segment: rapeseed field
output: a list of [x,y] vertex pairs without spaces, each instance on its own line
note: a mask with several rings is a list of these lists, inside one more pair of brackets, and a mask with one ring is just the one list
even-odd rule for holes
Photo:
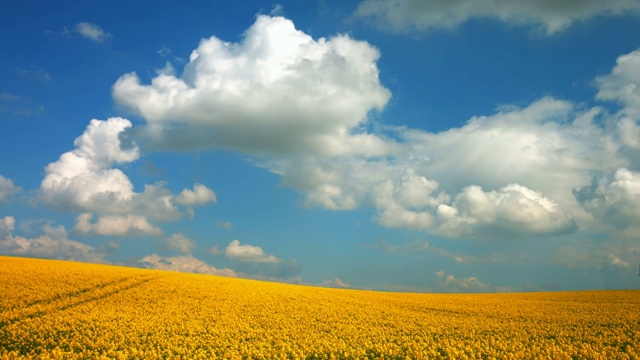
[[0,257],[0,358],[9,359],[374,359],[640,359],[640,291],[601,291],[465,295],[392,293],[310,287],[201,275],[69,262],[8,257]]

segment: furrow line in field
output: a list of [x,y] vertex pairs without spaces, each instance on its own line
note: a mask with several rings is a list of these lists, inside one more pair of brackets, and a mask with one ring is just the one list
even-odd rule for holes
[[[46,308],[42,309],[35,307],[27,310],[34,310],[31,313],[21,314],[3,319],[0,314],[0,329],[13,323],[30,319],[41,317],[51,313],[63,311],[85,304],[98,301],[113,296],[117,294],[140,286],[157,278],[157,277],[142,276],[144,277],[131,277],[124,280],[135,280],[126,284],[124,281],[118,281],[114,284],[96,289],[91,293],[85,291],[78,294],[87,296],[76,299],[68,297],[58,299],[50,304],[46,304]],[[70,301],[67,303],[64,301]]]
[[121,283],[123,283],[131,279],[133,277],[126,277],[114,280],[99,284],[89,287],[67,292],[63,293],[56,294],[53,296],[48,298],[31,301],[25,304],[16,306],[3,310],[0,314],[0,319],[7,313],[17,311],[22,311],[34,306],[45,303],[51,303],[62,300],[77,297],[89,292],[97,290]]

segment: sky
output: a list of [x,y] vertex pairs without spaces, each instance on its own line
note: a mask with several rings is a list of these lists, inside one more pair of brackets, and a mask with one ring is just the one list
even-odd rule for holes
[[0,1],[0,226],[0,254],[142,267],[332,287],[415,292],[497,292],[640,288],[640,0],[530,1],[479,0],[243,1]]

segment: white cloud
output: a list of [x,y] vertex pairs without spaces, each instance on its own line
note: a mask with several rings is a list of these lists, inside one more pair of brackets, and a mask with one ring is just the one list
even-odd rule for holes
[[0,203],[8,203],[13,196],[21,191],[21,188],[15,186],[12,180],[4,177],[0,174]]
[[640,117],[640,50],[636,50],[632,52],[621,56],[616,61],[616,65],[609,74],[601,76],[596,79],[599,89],[596,98],[603,100],[611,100],[620,102],[625,107],[622,111],[625,115],[637,119]]
[[93,217],[93,213],[83,213],[76,218],[76,224],[72,230],[77,233],[84,235],[126,236],[157,236],[162,234],[161,230],[149,223],[145,217],[138,215],[128,215],[120,216],[116,215],[106,216],[100,216],[95,223],[90,223]]
[[351,288],[350,284],[345,282],[338,278],[334,278],[332,279],[323,281],[323,282],[319,285],[323,287],[340,288]]
[[276,159],[264,166],[283,177],[282,184],[301,190],[306,196],[304,204],[337,210],[347,210],[371,205],[376,211],[375,220],[384,226],[407,228],[458,237],[566,234],[589,222],[591,218],[573,196],[573,189],[589,185],[594,172],[616,168],[629,162],[616,138],[615,124],[602,126],[602,118],[608,115],[599,108],[578,109],[571,102],[545,97],[525,107],[501,106],[494,115],[473,117],[464,126],[437,133],[404,128],[396,129],[402,150],[383,158],[369,158],[342,156],[323,158],[315,157]]
[[519,184],[509,184],[498,191],[484,192],[479,186],[470,186],[464,189],[456,198],[452,206],[442,204],[438,206],[437,216],[440,221],[437,231],[446,235],[453,236],[476,234],[486,234],[492,237],[497,237],[524,234],[550,235],[551,234],[571,232],[575,230],[576,225],[571,215],[562,209],[557,203],[537,192]]
[[604,225],[617,229],[625,230],[631,236],[636,236],[640,230],[640,172],[630,170],[626,168],[619,168],[614,172],[606,176],[594,177],[591,184],[574,191],[575,196],[585,209]]
[[185,189],[175,198],[175,202],[182,205],[193,206],[201,206],[209,202],[216,203],[217,200],[216,195],[212,190],[201,184],[194,184],[194,190]]
[[612,0],[604,2],[597,0],[557,1],[536,0],[524,1],[494,0],[462,0],[458,1],[440,0],[364,0],[358,7],[354,15],[372,20],[378,27],[387,31],[398,32],[433,29],[449,29],[454,28],[473,18],[489,18],[520,26],[530,26],[543,33],[550,35],[563,31],[576,21],[587,20],[593,17],[604,15],[614,15],[624,13],[636,13],[640,11],[640,4],[633,0]]
[[619,120],[617,125],[620,138],[622,143],[629,148],[636,150],[640,150],[640,127],[638,123],[640,120],[640,50],[636,50],[632,52],[621,56],[616,61],[616,65],[609,74],[601,76],[596,79],[599,89],[596,97],[601,100],[609,100],[618,102],[623,106],[618,114]]
[[10,216],[6,216],[0,219],[0,253],[13,255],[39,257],[69,260],[98,263],[109,263],[104,258],[107,254],[81,242],[68,239],[66,231],[63,226],[56,227],[46,224],[41,228],[44,234],[34,238],[28,238],[20,236],[14,236],[13,232],[15,225],[15,219]]
[[119,203],[130,200],[133,195],[133,186],[129,179],[121,170],[112,168],[115,164],[132,162],[139,157],[138,148],[122,149],[120,135],[127,129],[131,127],[130,121],[122,118],[111,118],[105,121],[92,120],[83,134],[74,141],[76,149],[61,155],[58,161],[50,164],[46,168],[46,175],[41,184],[42,200],[56,207],[65,207],[90,210],[103,210],[104,207],[111,206],[114,212],[118,207]]
[[144,267],[154,269],[194,273],[215,275],[219,276],[236,277],[237,275],[234,271],[228,268],[218,269],[190,255],[169,257],[162,257],[156,254],[146,256],[138,261]]
[[111,37],[112,35],[106,32],[99,26],[91,23],[85,22],[81,22],[76,25],[75,30],[79,34],[83,37],[91,40],[97,42],[103,42],[107,39]]
[[635,272],[627,261],[624,261],[614,254],[610,253],[607,258],[603,263],[600,272],[604,279],[604,284],[607,289],[614,289],[637,288],[637,281]]
[[215,37],[202,40],[197,49],[193,51],[181,77],[160,73],[149,85],[141,84],[137,75],[133,73],[122,76],[114,85],[112,91],[114,99],[146,119],[148,123],[146,135],[152,146],[179,148],[223,147],[251,154],[302,153],[340,154],[355,153],[374,155],[387,153],[393,146],[386,141],[363,130],[369,112],[383,107],[390,98],[390,92],[380,84],[376,62],[380,53],[368,43],[354,40],[346,35],[316,40],[295,28],[293,23],[286,18],[261,15],[245,33],[241,42],[229,43]]
[[436,292],[465,293],[490,292],[496,291],[494,287],[480,281],[477,277],[457,278],[453,275],[445,275],[445,271],[435,271],[436,279]]
[[[147,218],[165,221],[178,219],[183,215],[183,211],[175,205],[201,205],[214,199],[216,195],[204,185],[196,184],[193,191],[186,189],[177,197],[166,188],[164,183],[146,184],[143,192],[135,192],[132,183],[125,173],[115,166],[133,162],[139,158],[139,150],[135,143],[128,142],[127,131],[132,125],[129,120],[121,118],[110,118],[106,121],[92,120],[82,135],[74,141],[75,149],[61,155],[58,161],[49,164],[45,169],[46,175],[41,184],[40,191],[40,199],[54,208],[71,211],[95,212],[101,216],[108,215],[117,215],[121,218],[108,218],[100,221],[118,222],[128,221],[130,230],[135,229],[152,233],[158,233],[150,224],[144,224]],[[126,221],[122,215],[131,215]]]
[[[316,40],[296,29],[291,21],[280,17],[260,16],[239,43],[227,43],[215,37],[202,40],[180,77],[165,73],[158,75],[146,86],[133,74],[122,76],[112,88],[114,99],[144,117],[148,122],[138,141],[151,141],[150,146],[189,149],[208,147],[224,147],[252,155],[261,155],[255,163],[280,176],[283,185],[299,190],[304,195],[304,205],[336,210],[348,210],[371,206],[375,211],[374,219],[383,226],[408,228],[447,236],[467,238],[560,235],[591,227],[594,216],[574,197],[574,190],[589,186],[594,174],[607,173],[623,167],[632,168],[636,157],[624,147],[640,143],[634,134],[640,131],[631,114],[636,97],[616,90],[636,84],[624,74],[635,74],[636,62],[622,57],[610,75],[599,78],[602,99],[619,100],[625,105],[624,120],[620,115],[612,116],[600,107],[588,108],[547,96],[524,106],[500,106],[492,115],[471,117],[464,126],[436,133],[402,127],[383,129],[384,133],[367,133],[367,113],[385,106],[391,94],[379,83],[377,65],[378,51],[367,43],[344,36]],[[590,1],[586,7],[576,4],[564,8],[570,21],[624,8],[621,4],[600,8]],[[169,206],[200,203],[196,199],[210,199],[195,186],[174,197],[168,192],[164,196]],[[504,5],[508,20],[518,12],[510,5]],[[541,14],[537,21],[545,26],[552,24]],[[586,16],[573,16],[584,9]],[[533,6],[545,10],[534,1]]]
[[194,240],[193,241],[182,234],[177,233],[164,240],[166,248],[176,250],[181,252],[185,254],[190,254],[195,246]]
[[227,247],[225,250],[225,255],[229,258],[235,260],[246,262],[265,263],[277,263],[281,261],[273,255],[269,255],[264,252],[263,249],[257,246],[249,245],[241,245],[238,240],[233,240]]

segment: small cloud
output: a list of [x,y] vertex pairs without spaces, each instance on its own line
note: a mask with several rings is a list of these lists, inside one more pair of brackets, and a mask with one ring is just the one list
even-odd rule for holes
[[204,185],[200,184],[194,184],[194,190],[185,189],[175,198],[175,202],[178,204],[190,206],[201,206],[209,202],[216,203],[217,199],[215,193]]
[[103,42],[109,38],[113,36],[106,32],[99,26],[91,23],[85,22],[81,22],[76,25],[75,30],[79,34],[83,37],[91,40],[97,42]]
[[633,270],[629,262],[623,260],[614,254],[610,253],[607,258],[603,263],[600,272],[604,279],[604,284],[607,289],[619,289],[632,288],[635,284]]
[[81,37],[88,39],[92,41],[101,43],[113,36],[110,33],[106,32],[98,25],[86,22],[79,23],[71,30],[65,26],[62,30],[57,31],[47,30],[44,33],[49,36],[71,38],[79,35]]
[[332,279],[323,281],[323,282],[319,285],[323,287],[340,288],[351,288],[351,284],[347,283],[336,277]]
[[216,246],[211,247],[208,251],[210,254],[217,255],[222,253],[218,245],[214,245]]
[[482,282],[477,278],[475,277],[460,278],[462,279],[457,278],[453,275],[445,275],[445,271],[435,271],[436,279],[436,289],[438,292],[457,293],[468,293],[489,292],[496,291],[487,284]]
[[173,53],[171,49],[163,45],[160,50],[157,51],[158,54],[162,57],[167,57],[172,55]]
[[272,16],[283,16],[284,12],[283,6],[280,4],[275,4],[270,12],[271,17]]
[[241,245],[238,240],[233,240],[227,247],[225,250],[225,254],[228,258],[244,262],[267,263],[277,263],[281,261],[273,255],[269,255],[264,252],[263,249],[257,246],[249,245]]
[[225,229],[233,229],[233,226],[231,222],[221,222],[217,224],[219,225],[218,226]]

